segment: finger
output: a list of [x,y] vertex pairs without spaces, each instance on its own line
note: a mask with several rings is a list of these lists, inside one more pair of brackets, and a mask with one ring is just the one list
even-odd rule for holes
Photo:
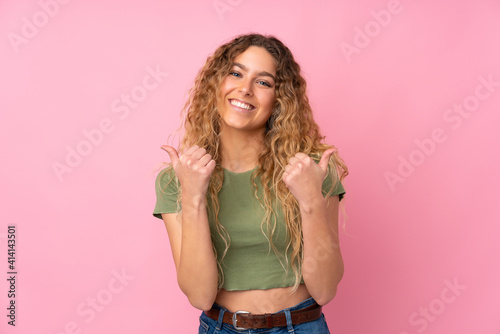
[[191,157],[192,158],[196,160],[198,160],[206,154],[208,152],[203,148],[199,148],[192,152]]
[[301,161],[299,158],[295,157],[291,157],[289,160],[289,164],[292,165],[293,165]]
[[208,168],[211,173],[212,173],[215,168],[216,164],[215,160],[211,159],[213,160],[210,160],[206,166],[206,168]]
[[337,151],[337,148],[330,148],[324,152],[319,163],[320,167],[324,170],[327,170],[330,157],[331,157],[331,155]]
[[171,161],[174,165],[175,162],[176,164],[179,159],[179,157],[177,151],[172,147],[168,145],[164,145],[160,147],[162,149],[168,153]]
[[289,164],[285,166],[285,173],[287,173],[287,174],[291,172],[289,171],[291,171],[293,167]]
[[284,172],[282,176],[282,179],[285,184],[285,185],[288,189],[288,181],[289,181],[288,179],[290,175],[289,173],[285,172]]
[[198,145],[194,145],[190,147],[182,154],[188,156],[189,156],[193,154],[199,147]]
[[206,154],[203,156],[198,160],[201,166],[205,167],[212,159],[211,155],[207,154]]
[[301,160],[307,159],[310,158],[307,154],[300,152],[298,153],[296,153],[295,157]]

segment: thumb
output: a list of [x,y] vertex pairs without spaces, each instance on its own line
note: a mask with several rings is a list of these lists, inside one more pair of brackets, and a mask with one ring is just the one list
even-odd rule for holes
[[174,165],[179,159],[179,157],[177,151],[172,147],[168,145],[165,145],[161,146],[161,150],[162,149],[168,153],[171,161]]
[[331,155],[337,151],[337,148],[331,148],[323,152],[323,154],[319,163],[319,165],[323,170],[327,170],[328,168],[329,158],[330,160]]

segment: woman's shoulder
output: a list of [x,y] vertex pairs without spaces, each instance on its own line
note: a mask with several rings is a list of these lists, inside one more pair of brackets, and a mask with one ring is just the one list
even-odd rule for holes
[[156,177],[156,179],[155,183],[159,188],[163,189],[168,186],[170,185],[171,187],[177,184],[176,179],[175,173],[172,166],[170,165],[160,171]]

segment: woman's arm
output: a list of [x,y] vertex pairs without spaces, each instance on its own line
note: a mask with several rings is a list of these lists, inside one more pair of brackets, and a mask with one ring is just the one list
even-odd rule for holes
[[339,246],[338,231],[338,218],[339,196],[332,196],[326,199],[322,195],[322,184],[328,170],[328,164],[330,157],[336,149],[332,148],[324,151],[319,164],[310,157],[303,153],[298,153],[289,159],[289,164],[285,166],[283,177],[284,182],[298,202],[302,220],[303,247],[304,260],[302,268],[303,280],[312,297],[321,305],[325,305],[334,298],[339,283],[343,275],[344,268]]
[[182,195],[182,210],[179,221],[176,214],[162,214],[168,233],[177,272],[177,279],[179,286],[194,307],[203,310],[209,310],[212,306],[217,294],[218,276],[216,259],[213,251],[205,199],[209,180],[215,166],[214,162],[204,149],[194,146],[188,149],[180,159],[173,147],[165,146],[171,158],[175,172],[181,183]]
[[185,199],[182,203],[183,208],[180,221],[177,218],[175,213],[167,214],[162,214],[169,237],[170,242],[177,273],[177,281],[180,288],[187,297],[191,305],[196,308],[202,310],[209,310],[215,300],[217,292],[218,275],[215,255],[212,249],[212,244],[206,210],[203,205],[189,205]]
[[326,199],[321,197],[308,203],[300,205],[300,210],[302,218],[304,260],[302,269],[303,279],[311,295],[320,305],[324,305],[331,301],[335,296],[339,282],[342,278],[344,271],[344,265],[339,245],[338,228],[338,218],[339,196],[332,196]]

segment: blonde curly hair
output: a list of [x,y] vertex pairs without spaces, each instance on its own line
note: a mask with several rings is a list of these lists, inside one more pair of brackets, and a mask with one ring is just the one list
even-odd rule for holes
[[[219,275],[218,288],[223,286],[224,278],[221,264],[230,244],[230,236],[218,219],[219,204],[218,194],[222,187],[224,175],[221,163],[220,140],[221,118],[218,111],[220,87],[223,80],[231,71],[234,58],[251,46],[262,47],[272,55],[276,64],[275,102],[272,114],[266,125],[262,151],[258,158],[258,167],[251,176],[257,198],[257,190],[256,178],[260,177],[263,188],[264,198],[258,198],[266,212],[260,228],[285,270],[282,260],[290,262],[296,280],[290,293],[295,292],[301,283],[303,255],[302,222],[298,203],[284,183],[282,177],[289,158],[300,152],[319,160],[324,151],[332,147],[326,144],[314,119],[306,92],[306,82],[301,74],[301,69],[295,60],[290,50],[276,37],[257,34],[247,34],[239,36],[217,48],[198,73],[193,86],[189,92],[189,98],[181,112],[183,122],[177,131],[184,127],[184,134],[178,148],[180,154],[188,148],[194,145],[205,148],[215,161],[216,165],[209,184],[207,199],[213,209],[209,214],[225,244],[225,249],[217,263]],[[281,255],[272,242],[276,224],[276,218],[273,207],[273,201],[280,203],[286,223],[288,238],[285,253]],[[330,158],[329,169],[334,177],[333,186],[327,196],[335,189],[337,182],[341,182],[348,174],[347,166],[336,151]],[[176,202],[179,213],[182,194],[180,190]],[[172,172],[171,163],[166,163],[169,167],[161,172]],[[174,177],[170,182],[176,182],[180,189],[178,179]],[[291,248],[290,258],[286,255]],[[214,252],[217,257],[217,251],[213,245]],[[342,202],[341,211],[345,214]]]

